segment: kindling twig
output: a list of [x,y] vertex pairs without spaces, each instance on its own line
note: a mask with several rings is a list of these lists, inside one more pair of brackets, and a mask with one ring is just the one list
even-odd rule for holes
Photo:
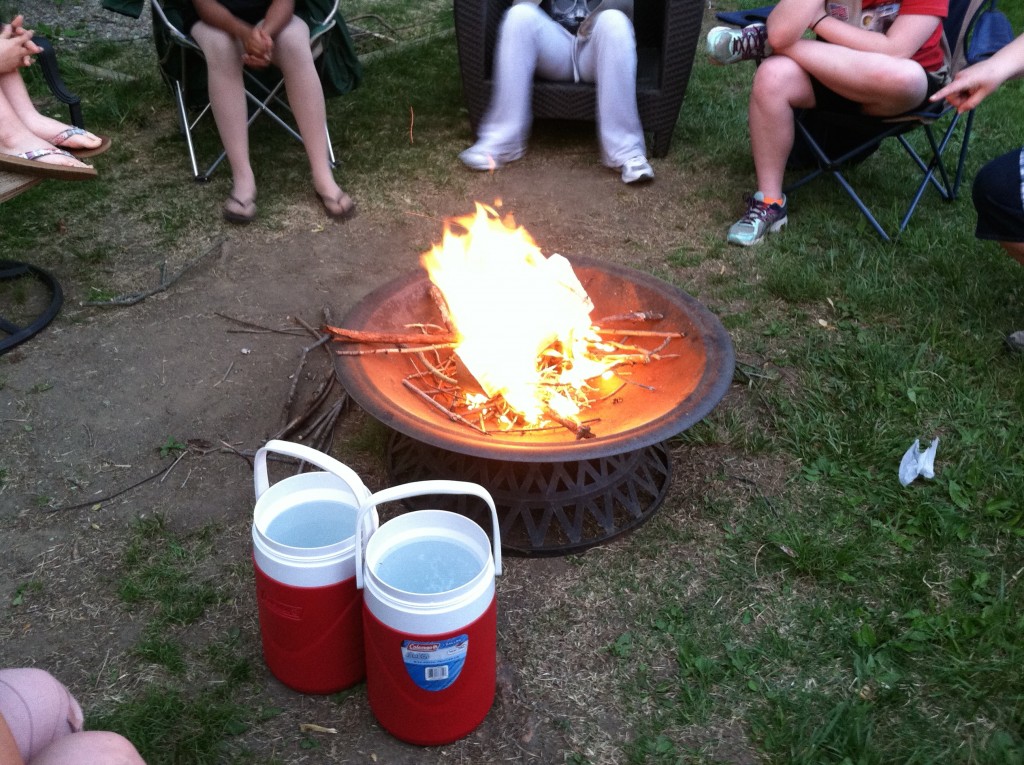
[[456,343],[442,343],[439,344],[408,348],[404,347],[396,347],[369,349],[351,351],[339,350],[334,352],[339,356],[385,355],[390,354],[420,354],[426,351],[432,351],[450,349],[455,347]]
[[222,237],[214,242],[208,250],[187,263],[172,277],[168,281],[166,277],[166,261],[161,263],[160,268],[159,282],[157,286],[149,290],[123,295],[104,301],[86,301],[85,305],[96,306],[128,306],[136,304],[149,297],[165,290],[171,286],[193,267],[204,260],[212,253],[223,245],[224,238]]
[[632,311],[602,318],[602,319],[596,323],[600,324],[618,321],[658,321],[664,319],[664,314],[656,311]]
[[674,331],[670,332],[666,332],[650,330],[622,329],[606,328],[599,326],[592,327],[596,333],[601,335],[614,336],[658,337],[671,339],[680,338],[684,338],[687,336],[685,332]]
[[290,330],[273,328],[251,322],[219,312],[214,312],[214,314],[220,317],[244,327],[248,328],[248,331],[292,335],[296,335],[297,332]]
[[549,408],[546,408],[545,415],[562,426],[574,433],[577,440],[581,440],[596,437],[589,425],[577,423],[558,414]]
[[487,433],[474,423],[453,412],[442,405],[427,394],[417,388],[407,380],[403,379],[403,385],[420,397],[429,404],[443,413],[445,416],[454,421],[458,421],[485,434]]
[[457,340],[453,333],[399,332],[388,332],[354,330],[324,325],[323,330],[329,334],[337,341],[370,344],[388,343],[401,344],[434,344],[453,343]]
[[279,439],[284,438],[303,425],[320,407],[328,397],[335,381],[335,377],[331,377],[321,384],[321,388],[314,394],[314,401],[304,413],[292,419],[283,429],[273,436],[273,439]]

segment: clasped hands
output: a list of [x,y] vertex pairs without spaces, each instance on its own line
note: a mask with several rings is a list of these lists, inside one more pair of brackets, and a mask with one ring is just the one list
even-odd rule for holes
[[256,68],[264,68],[270,65],[274,44],[272,37],[266,33],[261,24],[252,27],[249,34],[243,42],[245,50],[242,59],[244,65]]
[[33,32],[23,28],[23,16],[19,14],[14,18],[10,24],[3,24],[0,30],[0,72],[12,71],[18,67],[26,67],[32,64],[32,56],[41,52],[42,48],[32,41]]

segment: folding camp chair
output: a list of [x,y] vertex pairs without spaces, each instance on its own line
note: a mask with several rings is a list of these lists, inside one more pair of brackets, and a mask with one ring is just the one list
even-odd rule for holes
[[[952,201],[958,197],[976,111],[967,113],[961,138],[955,171],[951,172],[944,159],[947,148],[953,143],[962,116],[944,101],[918,111],[909,112],[894,118],[881,118],[845,113],[832,113],[822,109],[801,110],[796,116],[797,139],[794,155],[802,149],[807,153],[813,167],[808,173],[783,189],[787,195],[824,174],[830,175],[838,182],[877,233],[887,242],[893,240],[844,175],[843,170],[864,160],[888,138],[895,138],[922,175],[909,205],[900,222],[898,232],[904,231],[929,185],[936,189],[943,200]],[[995,0],[950,0],[949,13],[943,24],[944,37],[948,49],[951,74],[995,52],[972,46],[972,30],[982,11],[995,6]],[[746,11],[722,14],[717,17],[727,23],[742,25],[765,20],[772,5]],[[921,129],[927,140],[927,147],[918,152],[909,141],[908,134]],[[836,136],[857,138],[837,145]]]
[[[207,181],[227,155],[224,150],[204,171],[200,172],[193,136],[193,132],[207,114],[211,112],[211,106],[205,95],[205,61],[201,48],[183,29],[183,14],[171,4],[175,0],[150,0],[155,34],[162,34],[167,45],[161,65],[161,71],[171,87],[176,100],[180,129],[186,141],[194,178],[198,181]],[[270,74],[247,69],[243,70],[246,96],[250,107],[249,127],[261,115],[266,115],[301,143],[303,138],[285,118],[291,115],[291,109],[283,97],[284,79],[275,67]],[[328,33],[337,26],[340,0],[332,0],[322,19],[310,18],[310,41],[315,61],[323,55]],[[325,123],[329,160],[332,167],[337,165],[328,128]],[[179,59],[176,68],[171,60],[172,55]]]

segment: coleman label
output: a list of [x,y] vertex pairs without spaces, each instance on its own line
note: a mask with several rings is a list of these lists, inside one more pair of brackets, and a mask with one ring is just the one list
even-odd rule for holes
[[457,679],[464,665],[468,650],[468,635],[465,634],[439,641],[425,641],[405,640],[402,645],[402,657],[409,676],[418,687],[428,691],[441,691],[448,687]]

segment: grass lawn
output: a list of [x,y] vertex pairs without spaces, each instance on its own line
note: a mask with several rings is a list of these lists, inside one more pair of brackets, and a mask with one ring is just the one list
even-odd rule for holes
[[[580,603],[601,592],[621,626],[608,644],[616,709],[627,725],[612,751],[593,751],[582,732],[563,762],[848,764],[939,763],[1021,765],[1024,756],[1024,358],[1003,352],[1002,335],[1024,327],[1024,271],[993,244],[975,240],[969,181],[983,162],[1024,142],[1022,82],[1011,83],[983,103],[974,130],[962,199],[948,206],[928,196],[899,242],[884,244],[827,179],[792,195],[789,229],[753,250],[728,247],[723,235],[753,181],[745,114],[751,67],[712,68],[699,52],[667,165],[687,168],[718,225],[695,244],[679,245],[656,275],[685,289],[688,270],[715,258],[729,265],[729,276],[706,281],[700,299],[718,311],[737,348],[736,399],[672,441],[678,464],[699,459],[715,468],[701,479],[691,524],[656,516],[646,533],[618,542],[618,554],[571,558]],[[328,105],[345,153],[345,187],[415,189],[417,183],[443,183],[466,139],[465,113],[459,110],[450,3],[356,0],[345,14],[371,33],[358,37],[370,85]],[[48,200],[63,207],[66,233],[56,257],[103,299],[124,290],[110,269],[120,247],[143,241],[167,254],[194,248],[221,189],[180,195],[180,174],[140,176],[138,163],[106,163],[116,183],[60,185]],[[90,105],[91,127],[144,141],[149,169],[181,164],[184,153],[175,135],[151,135],[156,115],[171,107],[148,53],[116,43],[96,43],[60,60],[70,86]],[[121,595],[126,604],[174,602],[142,632],[137,650],[146,660],[173,666],[184,659],[167,626],[192,620],[219,601],[198,579],[209,537],[180,540],[158,524],[140,526],[125,556]],[[223,756],[223,740],[260,717],[210,693],[200,708],[187,702],[184,673],[180,686],[110,704],[89,721],[129,733],[152,762],[258,761]],[[854,182],[888,225],[899,218],[915,171],[892,144],[853,171]],[[18,199],[0,208],[5,251],[45,252],[52,232],[36,223],[39,201]],[[900,458],[914,440],[940,439],[934,478],[902,487],[896,478]],[[424,152],[393,154],[384,125],[410,117],[389,107],[417,93],[416,140]],[[201,658],[231,688],[251,682],[251,671],[212,649]],[[166,760],[171,731],[152,726],[157,718],[184,721],[190,757]],[[126,231],[104,237],[92,222],[100,210],[123,210]],[[139,73],[132,82],[97,81],[83,65]],[[305,189],[307,168],[282,169],[282,188]],[[1016,32],[1024,31],[1024,6],[1004,1]],[[714,11],[742,6],[729,0],[706,12],[706,27]],[[271,201],[264,211],[272,228],[276,211]],[[113,160],[137,156],[117,146]],[[736,211],[716,207],[726,195]],[[388,203],[368,192],[367,205]]]

